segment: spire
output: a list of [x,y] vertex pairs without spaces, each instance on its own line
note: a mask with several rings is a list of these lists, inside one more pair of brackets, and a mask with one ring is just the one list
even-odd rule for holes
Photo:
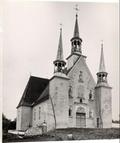
[[79,37],[79,32],[78,19],[78,15],[76,13],[76,19],[75,24],[73,37]]
[[82,40],[79,36],[79,31],[78,20],[78,16],[76,13],[76,18],[74,30],[73,38],[71,40],[71,47],[72,45],[71,54],[72,54],[76,53],[80,55],[82,54],[81,46]]
[[102,41],[101,48],[101,55],[100,59],[99,72],[106,72],[105,67],[104,58],[103,47],[103,43]]
[[98,85],[100,83],[107,83],[107,76],[108,74],[105,69],[104,57],[103,50],[103,43],[102,41],[101,48],[101,54],[100,61],[99,72],[97,74],[97,81]]
[[60,28],[60,34],[58,48],[56,60],[63,61],[63,52],[62,39],[62,28]]
[[54,68],[54,72],[62,72],[63,73],[64,72],[65,64],[66,64],[63,58],[63,52],[62,39],[62,28],[60,28],[60,34],[58,47],[57,56],[55,61],[53,62],[55,67]]
[[78,6],[77,4],[75,8],[74,8],[76,11],[76,17],[74,31],[73,36],[71,40],[71,54],[76,54],[81,55],[82,54],[82,50],[81,46],[82,40],[79,35],[79,31],[78,20],[78,14],[79,8],[78,10]]

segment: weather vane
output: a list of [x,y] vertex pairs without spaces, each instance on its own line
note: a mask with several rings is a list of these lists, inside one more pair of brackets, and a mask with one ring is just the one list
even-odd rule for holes
[[78,9],[78,4],[76,4],[74,10],[75,8],[76,14],[78,14],[79,8]]

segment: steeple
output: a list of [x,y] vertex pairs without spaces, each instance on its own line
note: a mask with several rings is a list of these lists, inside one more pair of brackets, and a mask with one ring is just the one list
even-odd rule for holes
[[63,51],[62,38],[62,28],[60,28],[60,34],[58,47],[57,56],[55,61],[53,62],[55,67],[54,72],[64,72],[65,64],[66,64],[63,58]]
[[62,28],[60,28],[60,34],[58,48],[56,60],[58,60],[62,61],[63,59],[63,51],[62,38]]
[[78,18],[78,14],[76,14],[75,25],[74,29],[73,38],[71,40],[71,48],[72,46],[71,50],[71,54],[77,53],[77,54],[81,55],[82,53],[81,47],[82,39],[80,38],[79,31]]
[[76,13],[76,18],[74,30],[74,34],[73,37],[79,37],[79,32],[78,19],[78,15]]
[[101,55],[100,59],[99,72],[106,72],[105,67],[104,59],[103,46],[103,42],[101,45]]
[[105,69],[104,55],[103,50],[103,42],[101,45],[101,55],[100,59],[99,72],[97,74],[97,80],[98,78],[97,83],[103,82],[107,83],[107,76],[108,74]]

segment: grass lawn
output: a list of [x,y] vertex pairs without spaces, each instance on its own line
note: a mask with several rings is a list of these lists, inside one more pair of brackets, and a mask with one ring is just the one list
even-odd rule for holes
[[8,133],[7,134],[3,134],[3,142],[28,142],[32,141],[30,142],[39,141],[47,141],[64,140],[68,140],[68,139],[67,135],[70,134],[74,135],[73,136],[73,140],[88,140],[93,139],[91,140],[98,139],[119,139],[120,137],[120,128],[103,129],[93,129],[89,128],[85,129],[81,128],[82,129],[78,128],[69,128],[65,129],[57,129],[56,132],[56,139],[55,136],[54,131],[51,131],[49,132],[45,135],[30,136],[30,137],[23,136],[23,138],[20,138],[16,135]]

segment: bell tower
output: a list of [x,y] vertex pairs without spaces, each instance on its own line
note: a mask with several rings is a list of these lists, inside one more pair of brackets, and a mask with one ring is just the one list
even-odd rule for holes
[[[62,37],[62,28],[60,28],[60,34],[58,47],[56,60],[53,62],[54,66],[54,74],[50,81],[49,86],[49,94],[53,103],[54,107],[55,118],[56,120],[56,128],[67,128],[68,126],[68,89],[69,79],[65,73],[64,74],[65,64],[66,64],[63,58],[63,54]],[[48,125],[51,130],[52,123],[54,126],[54,120],[51,120]],[[49,109],[50,111],[50,108]]]
[[71,40],[71,54],[76,54],[74,53],[81,55],[82,53],[81,46],[82,40],[79,36],[79,32],[78,19],[78,14],[76,14],[76,17],[74,31],[73,38]]
[[83,56],[82,53],[82,38],[81,40],[79,32],[78,17],[78,10],[79,10],[77,6],[76,5],[75,11],[76,9],[75,24],[74,29],[73,36],[70,41],[71,41],[71,53],[67,58],[67,70],[69,70],[75,63],[79,58],[80,57],[86,58],[86,56]]
[[107,77],[108,73],[106,72],[104,60],[103,47],[103,42],[101,45],[101,55],[100,59],[99,72],[97,74],[97,82],[98,84],[101,83],[107,84]]
[[95,88],[96,102],[96,116],[97,114],[96,122],[96,126],[99,128],[111,128],[112,126],[112,117],[111,100],[112,96],[111,93],[111,89],[112,89],[109,85],[107,80],[107,76],[109,74],[106,72],[104,59],[103,48],[103,42],[101,45],[101,55],[100,59],[99,72],[97,72],[97,84]]

